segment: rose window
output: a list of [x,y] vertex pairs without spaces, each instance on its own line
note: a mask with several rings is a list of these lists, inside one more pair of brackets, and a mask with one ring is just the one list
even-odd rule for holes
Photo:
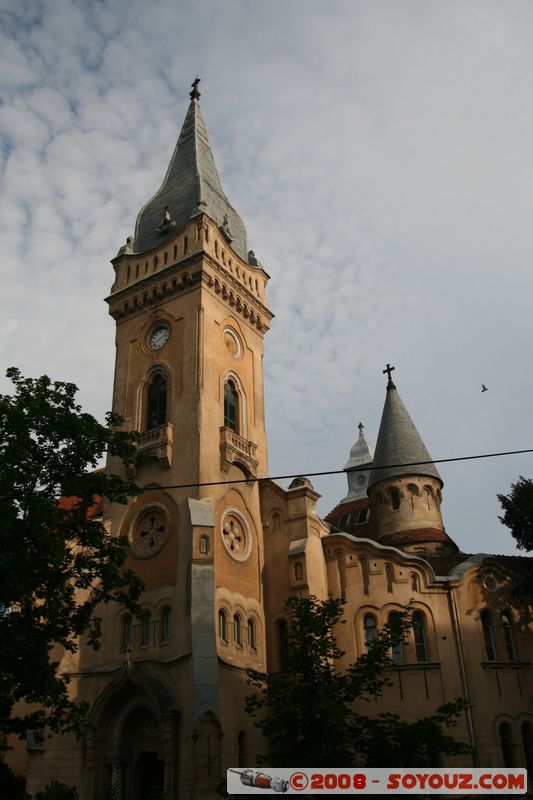
[[222,538],[226,549],[235,560],[244,560],[248,557],[251,547],[251,535],[249,526],[243,515],[235,509],[230,509],[224,514],[221,527]]
[[149,557],[160,551],[165,543],[168,533],[168,523],[167,516],[163,510],[158,508],[151,508],[140,516],[135,523],[133,532],[132,541],[134,551],[137,556],[142,557]]

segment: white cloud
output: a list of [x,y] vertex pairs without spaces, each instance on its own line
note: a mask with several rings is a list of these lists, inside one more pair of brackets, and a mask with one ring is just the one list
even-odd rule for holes
[[[71,0],[4,0],[4,32],[0,47],[4,103],[0,109],[1,157],[0,237],[4,310],[0,351],[2,364],[18,364],[28,375],[44,372],[79,383],[82,403],[101,417],[110,403],[114,351],[113,325],[101,300],[113,282],[109,260],[133,231],[137,211],[161,184],[187,105],[189,84],[197,72],[202,76],[202,106],[225,190],[245,220],[251,245],[272,277],[268,294],[276,317],[266,341],[265,360],[270,462],[273,473],[339,468],[345,463],[360,418],[375,441],[384,397],[383,365],[396,362],[397,386],[434,458],[527,447],[531,440],[530,330],[533,106],[531,100],[533,9],[530,4],[475,0],[459,4],[429,4],[420,0],[368,4],[338,0],[333,9],[318,0],[251,2],[109,0],[88,4]],[[522,472],[530,474],[530,459],[525,457],[443,465],[447,530],[468,550],[512,551],[512,540],[498,522],[495,495]],[[323,514],[346,492],[342,477],[313,479],[324,495]]]

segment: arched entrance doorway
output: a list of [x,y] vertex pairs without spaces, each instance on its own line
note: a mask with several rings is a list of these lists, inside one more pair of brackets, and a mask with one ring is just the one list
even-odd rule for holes
[[90,752],[88,752],[87,796],[95,798],[111,796],[115,800],[173,800],[176,796],[176,784],[177,716],[169,693],[164,686],[140,669],[136,669],[135,681],[129,673],[107,690],[95,706],[89,725],[92,730]]

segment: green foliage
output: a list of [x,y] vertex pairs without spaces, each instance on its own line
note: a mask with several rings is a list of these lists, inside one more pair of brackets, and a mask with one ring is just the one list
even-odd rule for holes
[[398,614],[380,632],[370,648],[343,672],[338,672],[338,662],[344,655],[337,645],[334,632],[336,626],[345,623],[342,619],[344,601],[331,597],[321,602],[314,597],[289,599],[286,606],[292,617],[285,672],[272,674],[248,670],[249,684],[258,691],[247,698],[246,712],[254,717],[269,746],[260,763],[283,767],[384,766],[413,766],[430,763],[437,752],[453,754],[468,751],[466,746],[453,740],[446,731],[453,725],[466,706],[461,699],[441,707],[430,716],[409,725],[392,713],[368,717],[354,710],[354,701],[374,701],[391,682],[386,668],[392,665],[390,652],[403,638],[411,625],[409,608]]
[[25,793],[25,781],[23,777],[16,775],[4,761],[0,760],[0,797],[3,800],[29,800],[29,796]]
[[75,787],[70,786],[54,781],[53,781],[43,789],[35,795],[35,800],[78,800],[78,793]]
[[[96,495],[124,504],[137,488],[115,475],[96,470],[106,450],[130,466],[136,458],[132,435],[119,431],[120,418],[110,413],[103,426],[75,403],[76,387],[71,383],[53,382],[46,376],[26,380],[14,367],[6,373],[16,387],[13,395],[0,395],[0,653],[0,735],[11,733],[23,735],[28,728],[62,730],[76,728],[85,709],[70,702],[67,692],[67,676],[57,674],[56,646],[71,652],[76,652],[80,635],[97,648],[101,631],[96,610],[99,604],[113,600],[133,606],[143,587],[133,573],[122,568],[127,554],[127,542],[107,534],[101,521],[90,516]],[[25,713],[12,711],[19,701],[32,705]],[[58,503],[61,498],[71,498],[69,503]]]
[[533,481],[520,475],[518,481],[511,485],[511,490],[509,495],[498,494],[497,497],[505,513],[499,517],[500,521],[510,529],[519,549],[526,550],[533,550]]
[[[511,490],[509,495],[498,494],[497,497],[505,514],[499,517],[500,521],[510,529],[512,535],[516,541],[519,549],[529,551],[533,551],[533,481],[520,475],[518,481],[511,485]],[[533,563],[525,563],[516,565],[512,581],[512,593],[517,600],[525,605],[533,604]]]

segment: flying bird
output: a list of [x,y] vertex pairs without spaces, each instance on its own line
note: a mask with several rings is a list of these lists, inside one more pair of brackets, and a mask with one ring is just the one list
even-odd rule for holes
[[488,387],[484,384],[482,382],[482,387],[481,391],[484,392],[488,390]]

